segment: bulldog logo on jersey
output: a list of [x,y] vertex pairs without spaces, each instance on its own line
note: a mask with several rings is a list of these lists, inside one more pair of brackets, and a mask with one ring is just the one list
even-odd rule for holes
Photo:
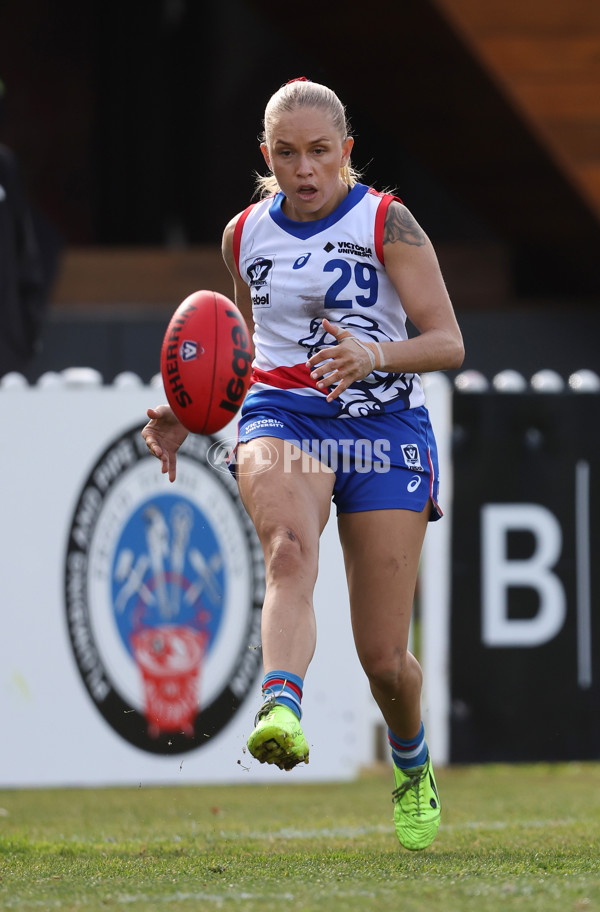
[[[372,371],[365,379],[356,381],[335,400],[340,410],[337,417],[364,417],[385,411],[386,405],[403,400],[408,409],[415,375],[390,372]],[[350,314],[340,318],[337,323],[351,331],[360,330],[362,338],[377,341],[391,341],[391,337],[385,334],[375,320],[363,314]],[[322,348],[335,344],[335,338],[324,329],[321,318],[315,318],[309,323],[310,335],[298,340],[298,344],[307,348],[307,359]],[[412,469],[413,464],[407,463]],[[417,471],[423,471],[421,466]]]

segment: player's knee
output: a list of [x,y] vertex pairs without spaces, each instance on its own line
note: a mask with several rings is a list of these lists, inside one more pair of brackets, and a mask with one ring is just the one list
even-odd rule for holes
[[279,529],[270,536],[265,552],[265,559],[267,574],[270,579],[282,578],[287,579],[305,573],[307,568],[312,566],[313,561],[310,549],[306,547],[297,531],[290,525]]
[[402,690],[408,677],[412,675],[413,671],[412,665],[409,660],[409,653],[404,650],[397,649],[392,651],[381,651],[363,656],[362,663],[372,688],[380,692],[394,694]]

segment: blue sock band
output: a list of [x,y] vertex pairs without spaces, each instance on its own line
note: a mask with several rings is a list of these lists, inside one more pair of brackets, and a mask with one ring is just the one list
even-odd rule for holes
[[265,675],[262,684],[262,690],[265,700],[274,695],[276,704],[285,706],[292,710],[300,720],[302,715],[301,704],[303,689],[303,679],[295,674],[281,670],[273,670]]
[[388,727],[388,738],[391,749],[393,761],[398,768],[406,770],[415,767],[424,765],[427,759],[428,753],[428,747],[425,738],[423,722],[421,725],[418,735],[413,739],[409,740],[404,740],[396,736]]

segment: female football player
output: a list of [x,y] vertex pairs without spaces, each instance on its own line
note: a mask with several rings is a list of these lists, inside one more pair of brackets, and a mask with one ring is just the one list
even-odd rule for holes
[[[388,730],[394,773],[394,819],[399,842],[409,849],[423,849],[433,841],[439,825],[441,806],[421,718],[422,668],[408,649],[409,628],[421,549],[428,522],[439,518],[437,452],[419,373],[460,367],[464,354],[462,338],[431,242],[401,200],[361,184],[350,164],[353,142],[342,103],[330,88],[301,78],[280,87],[266,105],[261,151],[270,174],[260,180],[262,198],[233,218],[224,231],[223,256],[233,278],[236,302],[254,328],[253,381],[241,412],[235,464],[244,466],[237,476],[241,498],[255,526],[265,556],[266,592],[262,616],[263,698],[247,747],[255,758],[287,770],[308,759],[309,749],[301,726],[303,681],[315,648],[316,636],[313,590],[317,576],[319,540],[334,500],[349,589],[352,626],[357,652]],[[167,405],[147,411],[150,420],[143,433],[149,448],[174,480],[176,451],[187,434]],[[419,334],[408,339],[407,316]],[[272,467],[264,472],[265,451],[272,455]]]

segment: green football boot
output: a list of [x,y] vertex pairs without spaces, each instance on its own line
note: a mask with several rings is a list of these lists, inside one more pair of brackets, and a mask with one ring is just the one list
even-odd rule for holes
[[394,812],[394,821],[397,835],[401,845],[410,850],[422,850],[432,843],[439,827],[441,812],[441,805],[429,754],[425,765],[406,772],[394,765],[395,788],[393,792]]
[[255,728],[248,739],[248,748],[251,754],[262,763],[275,764],[281,769],[289,771],[298,764],[304,762],[309,763],[309,748],[298,719],[294,712],[286,706],[276,704],[268,700],[259,711],[255,719]]

